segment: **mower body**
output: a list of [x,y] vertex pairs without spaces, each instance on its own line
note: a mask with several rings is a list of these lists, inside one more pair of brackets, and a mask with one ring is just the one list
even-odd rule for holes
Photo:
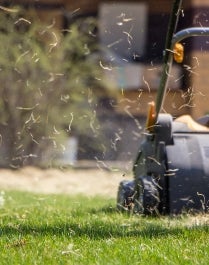
[[186,123],[173,120],[172,116],[168,114],[160,114],[152,133],[146,134],[143,142],[140,147],[137,158],[133,166],[134,180],[129,182],[125,181],[121,182],[118,193],[118,207],[136,212],[149,214],[155,212],[163,214],[177,214],[190,211],[206,211],[208,206],[209,198],[209,130],[206,129],[197,131],[189,127]]
[[[146,196],[155,197],[155,204],[146,206],[150,209],[144,209],[148,211],[156,210],[162,213],[179,213],[185,210],[187,211],[194,210],[206,210],[209,197],[209,131],[205,130],[201,131],[195,131],[189,128],[187,124],[177,121],[173,121],[171,115],[167,114],[160,114],[156,125],[152,134],[147,134],[139,152],[136,162],[134,164],[134,170],[136,197],[137,195],[137,186],[142,185],[144,190],[143,176],[150,176],[151,180],[153,180],[152,189],[146,191]],[[153,193],[153,189],[159,191]]]
[[[153,213],[168,214],[178,214],[184,212],[197,211],[207,212],[209,205],[209,116],[205,116],[201,118],[196,122],[189,116],[183,116],[174,120],[170,114],[159,113],[165,93],[167,81],[172,63],[172,55],[170,54],[165,59],[159,90],[157,96],[155,120],[152,127],[148,127],[144,136],[144,140],[140,146],[138,154],[133,166],[134,179],[131,181],[122,181],[119,186],[117,200],[117,206],[119,210],[125,210],[147,214]],[[172,39],[170,48],[165,50],[167,52],[172,51],[175,44],[188,37],[201,36],[209,36],[209,28],[200,27],[202,28],[188,28],[174,34]],[[152,118],[152,115],[147,116]]]

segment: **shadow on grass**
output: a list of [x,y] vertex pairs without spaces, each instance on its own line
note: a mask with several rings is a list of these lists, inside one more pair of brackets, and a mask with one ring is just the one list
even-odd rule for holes
[[206,225],[190,227],[165,227],[158,224],[148,224],[141,228],[137,228],[131,225],[125,226],[126,225],[109,224],[105,222],[99,221],[98,222],[79,224],[73,223],[68,223],[49,225],[45,224],[40,226],[26,225],[23,224],[18,226],[18,228],[7,225],[0,227],[0,236],[7,236],[18,235],[25,236],[30,234],[31,235],[39,237],[48,236],[54,236],[87,237],[91,239],[103,239],[112,237],[117,238],[132,237],[157,238],[161,237],[174,236],[178,236],[187,235],[192,232],[209,232],[209,226]]
[[99,208],[100,209],[94,208],[89,210],[89,213],[92,214],[98,214],[102,213],[109,214],[117,213],[119,212],[116,208],[116,207],[109,205],[111,206],[107,206]]

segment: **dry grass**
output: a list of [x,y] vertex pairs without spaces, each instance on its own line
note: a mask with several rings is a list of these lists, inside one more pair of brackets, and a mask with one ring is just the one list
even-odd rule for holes
[[116,197],[119,182],[125,178],[132,178],[131,174],[127,174],[126,172],[117,169],[113,170],[109,170],[101,168],[79,169],[46,169],[44,170],[39,168],[29,167],[25,167],[18,170],[0,169],[0,189],[7,190],[18,190],[41,193],[63,193],[72,195],[77,194],[84,194],[89,196],[102,195],[114,198]]

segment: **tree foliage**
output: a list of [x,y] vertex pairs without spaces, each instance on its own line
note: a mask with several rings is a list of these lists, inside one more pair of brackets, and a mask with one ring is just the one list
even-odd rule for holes
[[[73,130],[77,132],[84,132],[87,134],[96,134],[98,123],[96,118],[95,109],[98,93],[105,86],[101,82],[101,70],[99,66],[95,61],[90,59],[92,52],[96,50],[94,36],[91,31],[95,25],[93,20],[89,20],[84,23],[77,22],[71,25],[64,35],[60,32],[52,30],[48,26],[41,23],[34,16],[28,20],[22,18],[19,13],[9,14],[0,12],[0,79],[1,83],[0,90],[0,112],[1,156],[0,161],[2,165],[15,167],[27,164],[38,164],[48,159],[46,154],[50,151],[50,155],[62,150],[66,139]],[[89,28],[85,35],[81,29],[82,25]]]

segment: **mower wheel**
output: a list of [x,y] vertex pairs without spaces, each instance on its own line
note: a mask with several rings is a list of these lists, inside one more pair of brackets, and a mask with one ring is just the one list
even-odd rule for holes
[[132,208],[133,210],[133,206],[134,188],[135,186],[134,181],[123,180],[125,181],[121,181],[119,185],[117,197],[117,209],[120,211],[126,211],[131,212]]
[[159,201],[160,203],[158,187],[152,176],[141,176],[137,179],[136,184],[136,195],[134,198],[134,211],[135,213],[146,214],[151,215],[149,214],[157,213],[158,211]]

